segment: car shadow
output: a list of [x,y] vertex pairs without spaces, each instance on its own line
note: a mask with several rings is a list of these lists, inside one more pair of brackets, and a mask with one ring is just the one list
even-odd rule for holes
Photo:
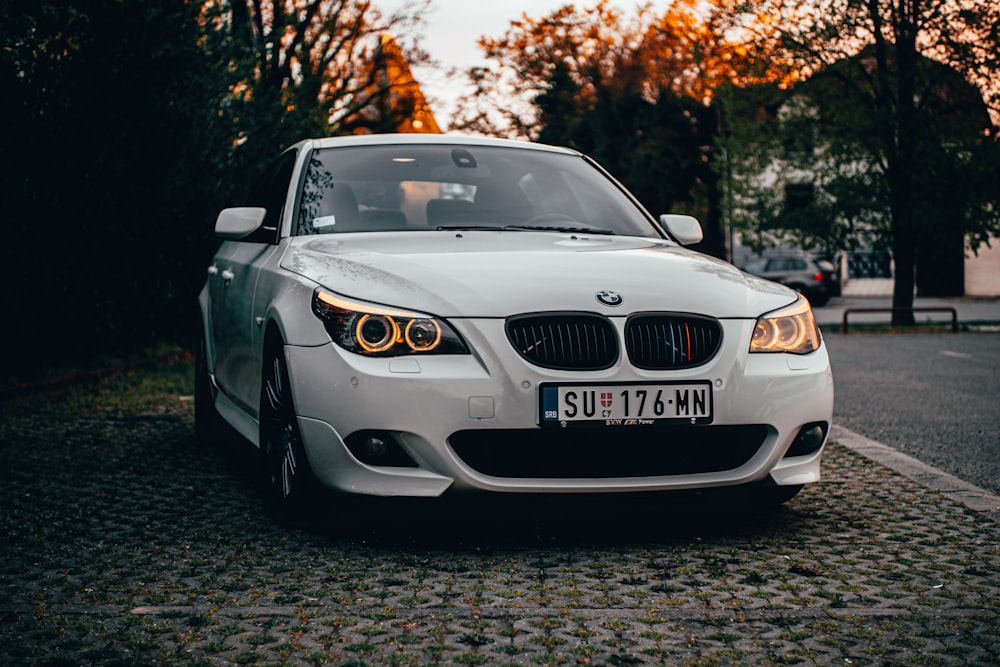
[[[262,501],[258,505],[262,521],[274,522],[275,531],[297,531],[325,541],[354,543],[386,548],[463,549],[541,547],[562,548],[576,546],[688,543],[699,540],[791,536],[801,531],[809,520],[808,514],[796,510],[794,502],[783,505],[755,503],[741,488],[653,493],[559,494],[506,494],[450,493],[438,498],[377,497],[344,494],[326,490],[317,492],[307,511],[290,521],[269,516]],[[227,444],[216,449],[214,458],[220,472],[237,483],[244,500],[257,494],[257,449],[247,442]]]
[[565,548],[575,546],[682,543],[703,540],[796,533],[807,519],[791,506],[756,506],[734,493],[671,492],[656,494],[546,495],[457,496],[432,499],[392,498],[362,498],[328,494],[330,500],[321,503],[325,511],[296,527],[336,540],[346,540],[384,548],[431,548],[466,549],[528,547]]

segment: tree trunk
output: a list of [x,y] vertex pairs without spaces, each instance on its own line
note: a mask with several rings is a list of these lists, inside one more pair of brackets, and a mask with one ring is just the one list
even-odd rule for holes
[[[913,22],[916,12],[916,3],[912,0],[905,0],[898,5],[900,10],[895,22],[895,37],[896,123],[894,159],[889,162],[890,208],[892,219],[892,244],[895,263],[892,326],[911,326],[915,324],[913,302],[917,246],[917,216],[915,204],[915,189],[912,169],[916,161],[916,143],[919,131],[915,98],[915,84],[917,55],[916,42],[917,31]],[[890,67],[884,74],[884,80],[891,80],[892,72]],[[889,67],[887,59],[881,66]]]
[[893,309],[891,320],[892,327],[903,326],[913,326],[916,321],[912,310],[913,306],[916,249],[912,241],[907,239],[905,234],[898,234],[893,243],[894,271],[894,284],[892,302]]

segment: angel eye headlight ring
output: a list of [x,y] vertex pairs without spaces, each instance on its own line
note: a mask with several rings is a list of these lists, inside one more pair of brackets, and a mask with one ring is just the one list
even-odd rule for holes
[[370,353],[379,353],[390,349],[397,341],[399,337],[399,326],[393,318],[385,315],[365,314],[355,320],[354,337],[363,350]]
[[440,344],[442,336],[441,326],[433,319],[422,318],[410,320],[407,324],[405,330],[405,341],[410,348],[416,351],[427,351],[432,350]]
[[455,330],[445,321],[427,314],[350,300],[317,287],[312,298],[312,311],[323,323],[333,342],[348,351],[368,356],[381,357],[400,356],[414,354],[468,354],[469,350]]
[[749,352],[754,353],[778,353],[807,354],[820,348],[821,335],[808,302],[801,298],[790,306],[772,312],[758,318],[751,339]]

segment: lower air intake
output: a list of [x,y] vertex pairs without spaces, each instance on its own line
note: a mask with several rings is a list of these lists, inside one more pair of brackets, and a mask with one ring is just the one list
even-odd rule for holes
[[555,431],[538,429],[472,430],[456,432],[448,439],[452,449],[465,464],[480,473],[499,478],[530,478],[589,479],[683,475],[731,470],[746,464],[764,444],[768,428],[762,425],[716,426],[685,426],[627,427],[618,430],[596,429],[570,429]]

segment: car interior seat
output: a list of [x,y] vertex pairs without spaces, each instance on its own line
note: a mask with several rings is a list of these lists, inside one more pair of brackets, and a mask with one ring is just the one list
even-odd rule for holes
[[312,220],[310,226],[311,233],[323,233],[356,231],[360,230],[358,201],[353,189],[349,183],[335,183],[335,184],[325,192],[319,208],[319,215]]

